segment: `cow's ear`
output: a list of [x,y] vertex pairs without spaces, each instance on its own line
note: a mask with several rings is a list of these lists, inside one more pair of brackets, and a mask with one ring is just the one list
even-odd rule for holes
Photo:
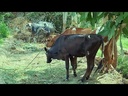
[[44,49],[47,53],[48,49],[45,47],[44,48]]

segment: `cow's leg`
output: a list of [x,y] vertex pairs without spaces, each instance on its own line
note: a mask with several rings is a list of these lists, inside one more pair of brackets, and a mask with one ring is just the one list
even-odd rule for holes
[[81,81],[84,82],[86,78],[87,81],[88,80],[92,71],[92,70],[94,66],[94,62],[95,56],[87,56],[87,70],[83,77],[82,77]]
[[75,77],[77,76],[76,72],[77,64],[77,57],[70,57],[71,65],[72,65],[73,73]]
[[85,79],[88,80],[92,71],[92,70],[94,67],[94,62],[96,54],[101,44],[99,43],[97,43],[95,47],[90,48],[91,51],[89,51],[90,54],[86,56],[87,58],[87,70],[83,77],[82,77],[81,81],[84,82]]
[[77,68],[77,57],[74,57],[74,65],[76,71]]
[[66,73],[66,80],[69,80],[69,57],[66,57],[65,60]]

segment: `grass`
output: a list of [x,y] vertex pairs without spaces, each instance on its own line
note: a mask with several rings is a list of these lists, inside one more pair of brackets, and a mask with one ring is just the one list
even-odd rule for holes
[[[126,38],[122,36],[121,38],[122,40],[122,44],[124,49],[128,49],[128,38]],[[117,45],[120,46],[120,40],[118,38]]]
[[[22,44],[21,48],[25,48],[23,49],[27,52],[20,54],[22,53],[14,53],[4,49],[0,49],[1,60],[0,65],[0,70],[1,76],[5,83],[6,84],[99,84],[101,83],[97,81],[96,77],[94,78],[90,77],[90,80],[86,82],[82,83],[79,81],[77,80],[81,79],[84,74],[86,70],[86,61],[85,57],[81,58],[78,58],[78,67],[76,71],[77,71],[77,77],[74,77],[73,74],[71,64],[70,67],[70,74],[69,81],[65,81],[66,75],[65,62],[61,60],[56,60],[54,59],[50,64],[46,63],[46,58],[44,49],[43,51],[37,50],[45,46],[41,44],[35,44],[23,43],[25,44],[19,43]],[[128,64],[127,57],[123,57],[123,59],[120,55],[118,58],[119,67],[117,68],[121,69],[122,67],[119,65],[124,65]],[[123,44],[127,44],[127,39],[125,38],[122,39]],[[97,54],[97,56],[101,56],[101,51],[99,50]],[[35,56],[40,52],[40,54],[39,54],[36,59]],[[128,47],[128,45],[125,45],[126,50]],[[126,73],[128,72],[125,67],[125,71]],[[119,46],[119,42],[117,42],[118,47]],[[33,61],[30,65],[29,63],[33,60]],[[32,47],[32,51],[30,51],[31,49]],[[92,72],[91,76],[93,74]],[[36,47],[38,48],[35,48]],[[94,69],[95,71],[95,68]]]
[[3,42],[3,39],[0,39],[0,46]]
[[[39,51],[37,52],[30,52],[27,54],[8,54],[2,57],[2,62],[0,62],[0,69],[2,74],[1,75],[4,80],[6,84],[81,84],[80,80],[79,82],[78,80],[82,78],[83,74],[85,73],[86,67],[86,61],[80,58],[78,58],[78,61],[80,61],[78,65],[77,74],[79,76],[75,77],[73,75],[72,68],[70,64],[70,74],[69,81],[66,81],[65,79],[66,77],[65,62],[60,60],[54,60],[49,64],[46,63],[46,61],[45,52],[43,51],[39,54],[35,60],[32,59],[37,55]],[[29,63],[33,60],[33,61],[30,65]],[[94,82],[97,83],[97,81]],[[87,83],[86,81],[85,84]]]
[[[117,69],[123,76],[124,77],[128,79],[128,59],[127,61],[128,57],[127,55],[122,55],[124,54],[118,56],[118,64]],[[124,50],[128,51],[128,38],[122,37],[122,42],[123,50]],[[118,44],[118,49],[119,53],[121,53],[120,42],[118,39],[117,46]]]

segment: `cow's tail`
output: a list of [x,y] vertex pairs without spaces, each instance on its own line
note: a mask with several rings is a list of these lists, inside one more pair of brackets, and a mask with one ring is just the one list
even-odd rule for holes
[[104,42],[102,37],[101,44],[101,48],[102,46],[101,51],[102,51],[101,56],[102,59],[101,60],[99,63],[99,64],[95,72],[94,73],[94,74],[100,69],[103,67],[103,63],[104,57],[103,59],[104,47]]

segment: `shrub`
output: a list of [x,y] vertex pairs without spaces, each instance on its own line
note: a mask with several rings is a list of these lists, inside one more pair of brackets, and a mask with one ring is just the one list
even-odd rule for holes
[[0,22],[0,40],[2,38],[6,38],[9,34],[9,29],[7,25],[3,22]]
[[117,71],[121,73],[122,75],[123,73],[123,77],[128,78],[128,61],[127,60],[128,56],[119,56],[118,58],[118,62]]

